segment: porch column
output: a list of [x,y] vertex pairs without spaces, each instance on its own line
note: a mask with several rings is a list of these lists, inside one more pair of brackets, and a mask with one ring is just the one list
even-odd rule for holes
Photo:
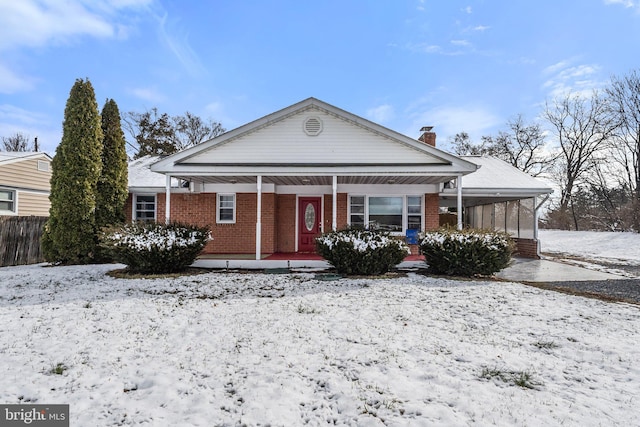
[[165,223],[168,224],[170,223],[170,204],[171,196],[170,198],[171,180],[171,175],[167,174],[166,176],[165,197]]
[[332,231],[336,231],[337,229],[337,193],[338,181],[337,176],[333,176],[332,191]]
[[457,190],[457,228],[458,230],[462,230],[463,226],[463,220],[462,216],[463,212],[462,207],[462,175],[458,175],[456,184]]
[[261,201],[262,191],[262,176],[257,176],[257,210],[256,233],[256,260],[261,260],[261,213],[262,209],[261,205],[262,205]]

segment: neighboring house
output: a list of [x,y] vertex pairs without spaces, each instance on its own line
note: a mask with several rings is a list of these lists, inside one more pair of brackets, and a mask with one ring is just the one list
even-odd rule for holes
[[52,158],[48,154],[39,152],[0,152],[0,216],[49,216],[50,201],[49,201]]
[[[351,226],[374,227],[402,237],[416,231],[439,228],[441,207],[452,206],[470,213],[473,207],[505,202],[531,198],[535,207],[537,196],[552,192],[549,188],[505,163],[486,158],[459,157],[435,148],[435,134],[429,128],[416,140],[313,98],[310,98],[166,158],[143,158],[131,163],[129,171],[130,198],[127,208],[128,217],[134,220],[182,221],[211,227],[214,240],[207,245],[204,252],[226,254],[255,254],[257,260],[264,254],[315,251],[314,239],[319,233]],[[486,167],[484,174],[496,183],[509,182],[509,187],[498,194],[494,186],[466,188],[466,180]],[[535,235],[521,234],[523,250],[536,247]],[[532,217],[530,226],[524,226],[527,216],[522,214],[523,227],[537,228]],[[528,179],[516,182],[511,177],[521,175]],[[464,219],[460,216],[456,222],[461,228]],[[508,171],[509,177],[500,176]]]

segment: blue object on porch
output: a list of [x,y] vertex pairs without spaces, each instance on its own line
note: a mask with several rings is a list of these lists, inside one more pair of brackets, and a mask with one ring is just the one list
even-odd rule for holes
[[406,232],[406,243],[409,244],[418,244],[418,238],[419,230],[417,229],[407,229]]

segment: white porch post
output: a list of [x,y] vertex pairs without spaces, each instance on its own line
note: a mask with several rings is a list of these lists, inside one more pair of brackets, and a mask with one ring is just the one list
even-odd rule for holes
[[338,181],[337,176],[333,176],[332,191],[332,231],[336,231],[337,229],[337,195]]
[[171,182],[171,175],[167,174],[166,176],[165,199],[165,223],[168,224],[170,223],[170,204],[171,196],[170,198]]
[[462,231],[463,225],[463,220],[462,216],[463,212],[462,203],[462,175],[458,175],[456,184],[457,190],[457,229]]
[[261,201],[262,191],[262,176],[257,176],[257,210],[256,233],[256,260],[261,260],[261,213],[262,209],[261,205],[262,205]]

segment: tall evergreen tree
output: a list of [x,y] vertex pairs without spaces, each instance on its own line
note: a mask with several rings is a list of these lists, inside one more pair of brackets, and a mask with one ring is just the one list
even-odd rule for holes
[[102,150],[102,132],[99,113],[94,90],[89,80],[78,79],[72,88],[65,109],[62,140],[56,149],[56,153],[52,162],[52,170],[50,201],[51,201],[50,216],[45,228],[42,244],[45,259],[50,262],[57,262],[70,264],[91,262],[95,253],[96,245],[96,225],[95,221],[96,189],[102,166],[101,156]]
[[124,222],[124,207],[128,194],[128,178],[127,159],[124,134],[121,127],[121,119],[117,103],[112,99],[108,99],[103,108],[101,116],[101,125],[103,136],[102,165],[102,172],[97,184],[96,203],[96,225],[98,229],[106,226]]

